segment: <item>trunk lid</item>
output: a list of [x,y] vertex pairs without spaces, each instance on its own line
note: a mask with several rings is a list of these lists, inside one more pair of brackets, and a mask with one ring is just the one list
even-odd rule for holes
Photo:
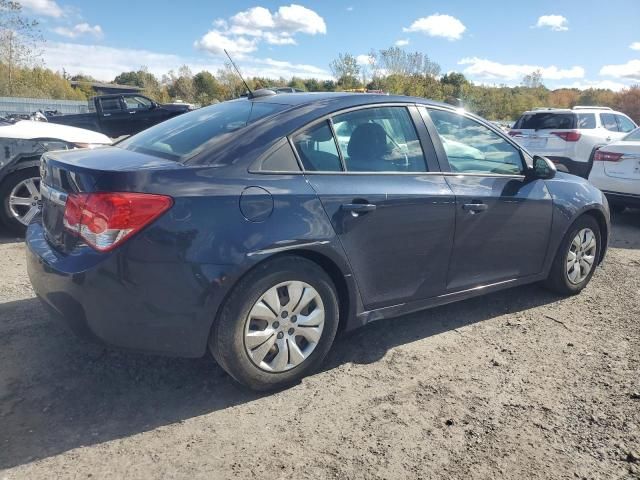
[[602,149],[614,153],[622,153],[623,157],[618,162],[604,162],[604,170],[606,175],[613,178],[620,178],[625,179],[640,180],[640,142],[636,141],[632,142],[624,142],[624,145],[620,144],[612,145],[608,146]]
[[93,149],[81,149],[69,151],[48,152],[42,156],[40,169],[42,202],[42,222],[48,242],[61,252],[70,252],[78,245],[79,239],[65,229],[63,220],[68,194],[102,191],[111,191],[110,185],[117,186],[117,191],[138,191],[136,183],[130,181],[131,173],[159,169],[170,169],[183,168],[180,163],[114,147]]

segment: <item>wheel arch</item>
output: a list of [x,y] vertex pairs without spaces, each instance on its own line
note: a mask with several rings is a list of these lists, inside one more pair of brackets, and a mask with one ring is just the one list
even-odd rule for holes
[[240,281],[256,269],[269,262],[288,257],[298,257],[314,263],[326,273],[332,281],[338,295],[339,313],[338,333],[353,328],[352,320],[356,318],[356,306],[359,302],[355,284],[347,279],[352,279],[350,271],[345,272],[331,256],[318,251],[301,247],[297,249],[272,254],[254,263],[233,280],[233,284],[227,289],[217,303],[215,312],[209,330],[209,336],[214,332],[219,318],[224,306]]
[[590,216],[595,219],[598,224],[600,228],[601,242],[602,247],[601,247],[599,256],[598,261],[598,265],[602,262],[605,256],[608,247],[609,235],[609,229],[607,220],[604,213],[600,210],[596,208],[590,208],[592,209],[585,210],[578,218],[585,215]]

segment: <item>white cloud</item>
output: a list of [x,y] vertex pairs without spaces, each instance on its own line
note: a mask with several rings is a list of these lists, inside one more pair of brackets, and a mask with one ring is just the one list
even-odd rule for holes
[[[182,56],[155,52],[139,49],[119,49],[105,46],[58,42],[49,42],[44,46],[43,58],[48,67],[59,71],[63,69],[72,75],[82,73],[104,81],[110,81],[123,71],[137,70],[143,65],[147,67],[151,73],[159,77],[171,70],[176,70],[185,64],[194,72],[208,70],[215,74],[216,70],[224,66],[222,60],[211,61],[210,57],[198,57],[186,58]],[[331,73],[314,65],[298,64],[266,58],[254,58],[247,55],[239,66],[243,74],[250,77],[259,76],[274,78],[295,76],[305,78],[331,79]]]
[[232,37],[226,35],[216,30],[212,30],[207,33],[199,40],[194,43],[194,47],[220,55],[224,54],[225,49],[232,55],[236,54],[241,56],[244,54],[251,53],[257,49],[257,40],[238,36]]
[[604,76],[608,76],[627,79],[634,80],[640,80],[640,60],[631,60],[624,64],[612,65],[606,65],[602,67],[599,73]]
[[240,57],[256,50],[261,42],[273,45],[296,45],[294,35],[303,34],[313,35],[326,33],[326,25],[324,19],[314,11],[300,5],[292,4],[288,6],[282,6],[273,12],[266,8],[258,6],[239,12],[227,19],[218,19],[213,22],[215,28],[206,33],[203,37],[193,43],[196,48],[207,51],[215,55],[222,55],[224,49]]
[[401,47],[406,46],[410,43],[409,39],[400,39],[395,42],[395,46]]
[[434,14],[430,16],[417,19],[408,27],[403,28],[403,32],[420,32],[432,37],[442,37],[452,41],[460,39],[466,28],[462,22],[458,19],[449,15]]
[[66,27],[57,27],[52,30],[56,34],[70,38],[75,38],[86,34],[91,35],[97,38],[103,38],[103,31],[100,25],[96,25],[92,26],[87,23],[80,23],[70,28]]
[[575,66],[563,69],[554,65],[545,67],[543,66],[520,64],[505,64],[475,57],[461,59],[458,64],[468,66],[462,71],[467,75],[481,79],[506,81],[521,80],[523,76],[530,74],[536,70],[540,70],[542,74],[543,80],[555,80],[575,78],[583,78],[585,74],[584,68],[579,66]]
[[593,88],[596,89],[609,89],[615,91],[619,91],[629,86],[625,84],[618,82],[607,80],[581,80],[583,81],[578,81],[567,84],[561,84],[557,86],[554,86],[554,88],[576,88],[582,90]]
[[349,6],[345,9],[350,12],[354,10],[354,7],[353,6]]
[[356,60],[358,64],[363,65],[370,65],[373,63],[374,59],[371,55],[362,54],[356,56]]
[[629,47],[630,49],[635,50],[640,50],[640,42],[633,42]]
[[568,20],[564,16],[558,15],[544,15],[539,17],[535,26],[537,28],[549,28],[554,31],[568,31]]
[[52,17],[57,18],[63,17],[64,13],[61,7],[57,4],[55,0],[20,0],[19,2],[22,7],[39,15]]

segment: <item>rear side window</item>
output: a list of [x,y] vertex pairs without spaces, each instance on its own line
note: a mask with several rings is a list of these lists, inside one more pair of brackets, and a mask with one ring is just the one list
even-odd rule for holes
[[338,142],[347,171],[376,172],[423,172],[427,171],[425,159],[413,122],[406,107],[377,107],[358,110],[338,115],[332,118]]
[[224,102],[206,107],[183,114],[156,125],[117,144],[121,148],[162,157],[170,160],[183,161],[201,152],[208,142],[246,126],[258,119],[285,109],[285,105],[266,103],[253,102],[246,99]]
[[534,113],[529,113],[522,115],[516,123],[514,128],[519,129],[531,129],[535,130],[550,129],[576,129],[577,121],[576,115],[572,113],[538,112]]
[[342,171],[342,166],[340,158],[332,132],[328,121],[324,121],[307,129],[297,135],[292,139],[305,170],[312,171],[335,172]]
[[578,123],[577,128],[580,129],[595,129],[596,125],[595,114],[591,113],[581,113],[577,115],[578,119]]
[[297,162],[290,144],[285,140],[278,148],[266,156],[256,170],[263,172],[299,172],[300,168]]
[[122,110],[122,105],[119,97],[114,98],[106,98],[100,99],[101,108],[103,112],[110,112]]
[[601,122],[603,127],[608,130],[611,131],[617,132],[618,130],[619,132],[618,127],[615,117],[615,115],[607,113],[601,113],[600,116]]
[[616,118],[618,123],[619,131],[622,132],[626,133],[630,132],[636,128],[635,124],[630,120],[626,117],[622,115],[615,115]]

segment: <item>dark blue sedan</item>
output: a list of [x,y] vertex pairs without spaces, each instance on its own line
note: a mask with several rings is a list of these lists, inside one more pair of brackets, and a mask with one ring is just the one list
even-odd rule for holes
[[533,157],[491,124],[462,110],[416,98],[365,94],[277,94],[260,90],[252,96],[199,109],[150,128],[113,147],[46,153],[41,163],[43,215],[28,227],[28,273],[35,291],[49,309],[83,335],[119,347],[163,354],[197,357],[210,350],[220,365],[236,379],[254,389],[278,388],[293,383],[320,366],[338,332],[371,322],[539,280],[562,294],[576,294],[586,286],[605,254],[609,235],[609,209],[603,194],[582,178],[558,172],[545,157]]

